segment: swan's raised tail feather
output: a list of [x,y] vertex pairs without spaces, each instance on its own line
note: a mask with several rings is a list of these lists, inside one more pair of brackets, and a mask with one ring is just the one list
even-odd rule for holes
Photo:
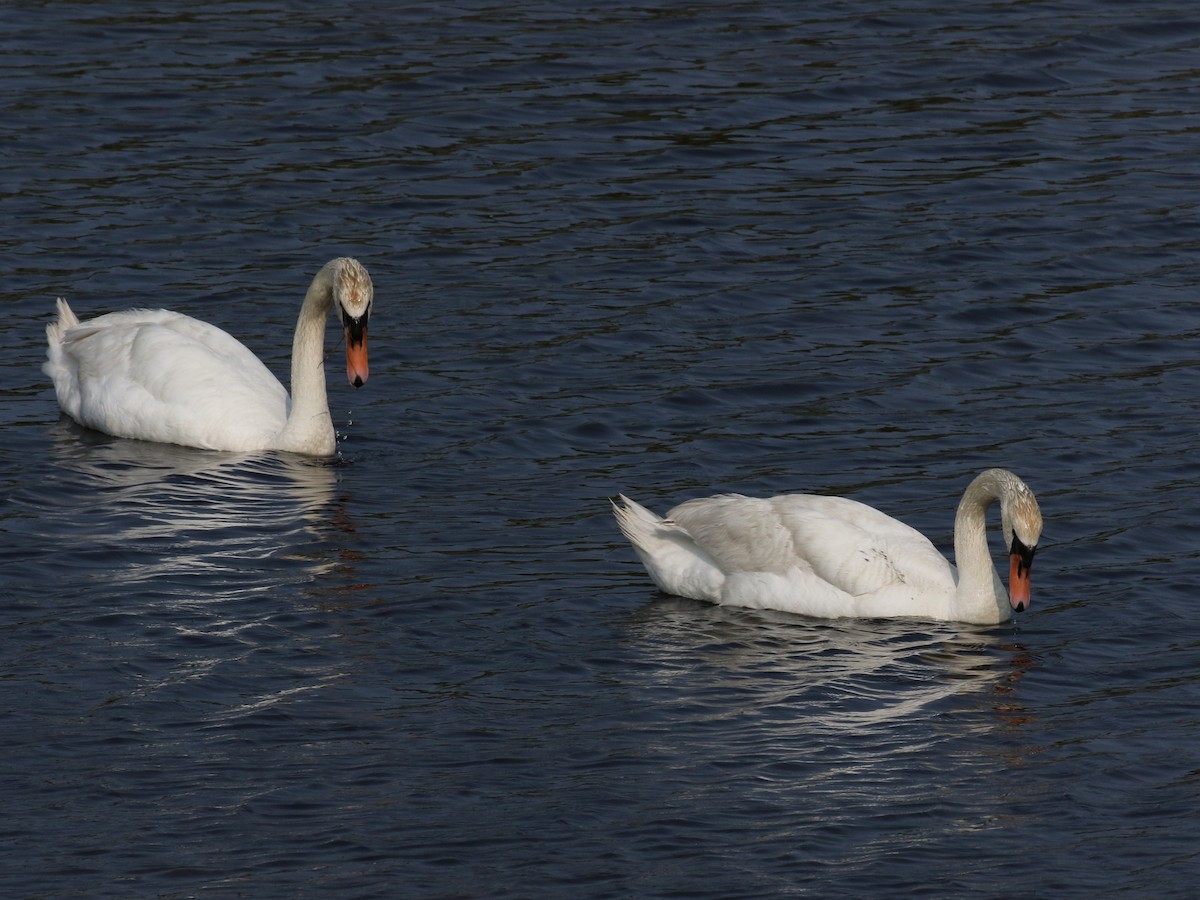
[[724,576],[707,553],[697,545],[687,530],[669,520],[661,517],[622,494],[610,501],[620,529],[633,546],[651,577],[660,589],[670,594],[715,602],[719,602]]
[[48,342],[52,345],[60,344],[67,330],[78,325],[80,321],[63,297],[59,297],[56,302],[58,315],[58,320],[47,324],[46,329]]
[[616,498],[610,499],[617,522],[624,536],[638,549],[648,549],[654,540],[653,533],[664,521],[661,517],[620,493]]

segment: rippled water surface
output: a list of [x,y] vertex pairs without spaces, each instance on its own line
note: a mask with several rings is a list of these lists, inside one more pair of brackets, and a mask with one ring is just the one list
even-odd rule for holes
[[[1195,286],[1200,227],[1200,16],[1189,3],[841,3],[451,4],[98,2],[10,3],[0,10],[0,188],[3,192],[0,505],[0,887],[4,896],[587,896],[1193,895],[1200,872],[1200,664],[1197,458],[1200,322]],[[607,497],[621,490],[658,509],[719,490],[842,493],[899,515],[949,552],[953,510],[967,479],[991,464],[1017,470],[1038,493],[1046,518],[1030,613],[996,629],[905,621],[828,621],[715,607],[658,594],[611,521]],[[83,316],[130,306],[166,305],[226,327],[285,377],[292,324],[311,275],[333,255],[356,255],[375,278],[371,380],[359,391],[331,377],[337,460],[219,454],[107,438],[62,421],[41,364],[54,297],[65,294]]]

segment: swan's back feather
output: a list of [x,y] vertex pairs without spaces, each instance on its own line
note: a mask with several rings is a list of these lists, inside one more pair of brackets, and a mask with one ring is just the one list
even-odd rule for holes
[[664,520],[622,496],[624,508],[616,507],[618,522],[660,588],[674,594],[738,606],[777,609],[822,617],[903,615],[949,619],[956,581],[953,568],[923,534],[865,504],[843,498],[812,495],[786,495],[765,499],[726,494],[689,501],[673,508]]
[[667,518],[685,528],[727,574],[754,572],[798,576],[806,581],[817,581],[855,600],[856,605],[871,604],[884,595],[927,595],[928,590],[954,592],[954,580],[950,564],[920,532],[866,504],[840,497],[813,495],[784,495],[762,500],[738,495],[721,495],[687,502],[670,511]]
[[288,392],[253,353],[233,337],[217,327],[182,314],[161,309],[114,312],[81,323],[63,300],[59,302],[59,321],[48,326],[49,359],[43,368],[53,381],[62,410],[82,424],[113,435],[189,445],[209,449],[246,450],[266,448],[287,422]]

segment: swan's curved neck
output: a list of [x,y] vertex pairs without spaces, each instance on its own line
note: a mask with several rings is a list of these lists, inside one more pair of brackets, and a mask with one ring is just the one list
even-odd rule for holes
[[958,572],[957,598],[960,613],[973,621],[986,622],[1005,621],[1009,616],[1009,605],[1006,592],[993,564],[986,537],[986,510],[991,503],[1002,495],[1006,487],[1000,470],[990,469],[977,476],[965,490],[956,513],[954,535],[955,561]]
[[327,455],[334,452],[336,441],[328,404],[324,366],[324,338],[329,312],[333,304],[336,269],[339,259],[327,264],[317,273],[309,287],[297,322],[293,343],[291,370],[291,399],[288,420],[281,437],[283,449]]

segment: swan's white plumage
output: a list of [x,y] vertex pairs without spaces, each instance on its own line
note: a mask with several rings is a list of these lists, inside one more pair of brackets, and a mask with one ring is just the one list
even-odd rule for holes
[[52,343],[46,370],[54,382],[62,411],[80,423],[108,434],[211,449],[264,450],[286,424],[288,395],[281,383],[245,346],[217,327],[178,313],[162,310],[134,310],[108,314],[66,329],[60,344]]
[[972,567],[960,590],[959,572],[915,529],[862,503],[843,498],[812,495],[784,495],[764,500],[729,494],[689,501],[672,509],[664,519],[622,495],[614,505],[617,521],[656,584],[665,592],[728,605],[774,609],[827,618],[897,616],[986,623],[1004,621],[1011,613],[1007,592],[990,560],[983,531],[983,511],[994,495],[1001,498],[1006,535],[1011,533],[1010,517],[1017,522],[1019,534],[1029,547],[1035,547],[1042,521],[1032,493],[1011,473],[993,469],[978,477],[967,490],[956,526],[956,558]]
[[[48,359],[43,368],[52,380],[61,409],[80,424],[112,435],[217,450],[255,451],[273,448],[326,456],[334,451],[334,435],[325,392],[322,342],[331,305],[365,321],[373,294],[368,273],[355,260],[339,259],[326,264],[313,280],[299,318],[293,345],[293,398],[261,361],[239,341],[217,327],[182,314],[160,309],[142,309],[112,313],[81,322],[62,298],[58,302],[58,320],[47,326]],[[290,420],[294,407],[305,421]],[[365,337],[362,347],[365,368]]]

